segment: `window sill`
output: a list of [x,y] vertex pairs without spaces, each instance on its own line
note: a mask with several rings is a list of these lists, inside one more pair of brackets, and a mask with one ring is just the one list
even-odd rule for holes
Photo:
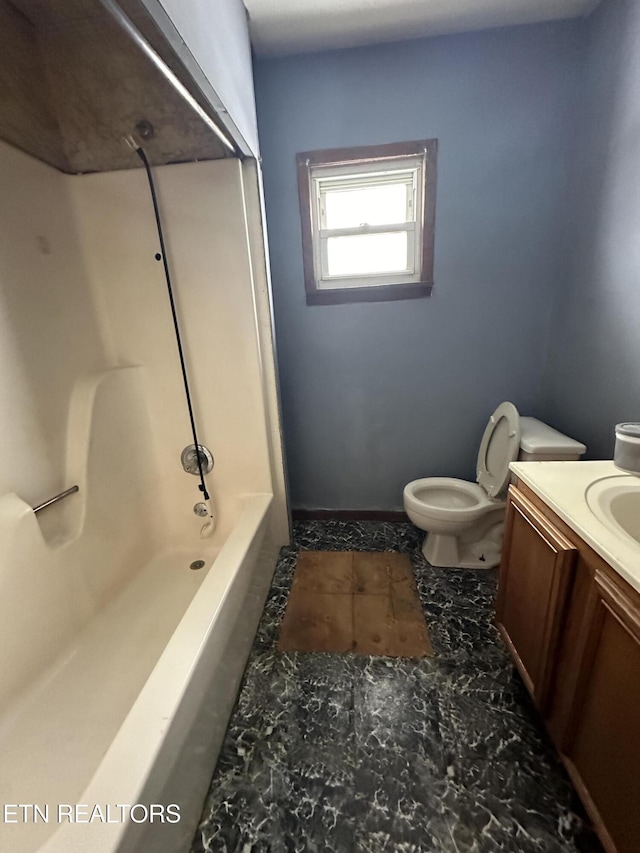
[[365,287],[315,290],[306,292],[306,301],[308,305],[325,305],[342,304],[354,302],[367,302],[394,301],[432,296],[433,283],[419,283],[384,285]]

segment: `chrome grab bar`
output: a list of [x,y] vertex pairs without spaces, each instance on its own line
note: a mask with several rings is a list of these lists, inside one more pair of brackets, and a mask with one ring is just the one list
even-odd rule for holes
[[36,513],[70,495],[79,491],[78,485],[74,485],[44,502],[34,507],[32,512]]

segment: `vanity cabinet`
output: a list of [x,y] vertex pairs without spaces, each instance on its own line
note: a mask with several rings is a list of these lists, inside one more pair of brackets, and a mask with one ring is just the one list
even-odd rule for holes
[[606,850],[612,853],[637,853],[640,849],[640,595],[527,487],[522,484],[510,487],[496,614],[498,628],[563,760]]
[[504,550],[510,554],[509,560],[503,562],[497,604],[498,627],[513,657],[520,674],[539,709],[543,710],[548,698],[560,628],[565,610],[577,553],[575,546],[554,527],[527,497],[512,488],[509,497]]
[[640,844],[640,606],[632,601],[609,576],[597,570],[593,580],[584,616],[578,656],[577,676],[560,748],[579,792],[591,800],[592,814],[598,817],[610,836],[608,846],[622,853],[638,853]]

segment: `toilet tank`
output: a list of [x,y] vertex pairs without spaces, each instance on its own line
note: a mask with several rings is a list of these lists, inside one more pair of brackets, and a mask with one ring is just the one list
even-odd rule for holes
[[532,417],[520,417],[521,434],[520,449],[517,461],[578,461],[586,451],[586,446]]

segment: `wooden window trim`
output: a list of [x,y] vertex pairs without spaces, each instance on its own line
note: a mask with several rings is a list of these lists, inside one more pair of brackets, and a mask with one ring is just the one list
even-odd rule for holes
[[[434,285],[433,278],[437,161],[438,139],[427,139],[417,141],[349,148],[340,148],[300,153],[296,156],[302,237],[304,279],[307,305],[324,305],[363,302],[387,301],[430,296]],[[385,285],[375,285],[349,288],[319,289],[315,278],[312,213],[311,168],[315,166],[344,165],[419,155],[425,157],[423,193],[422,241],[421,252],[421,280],[417,282]]]

